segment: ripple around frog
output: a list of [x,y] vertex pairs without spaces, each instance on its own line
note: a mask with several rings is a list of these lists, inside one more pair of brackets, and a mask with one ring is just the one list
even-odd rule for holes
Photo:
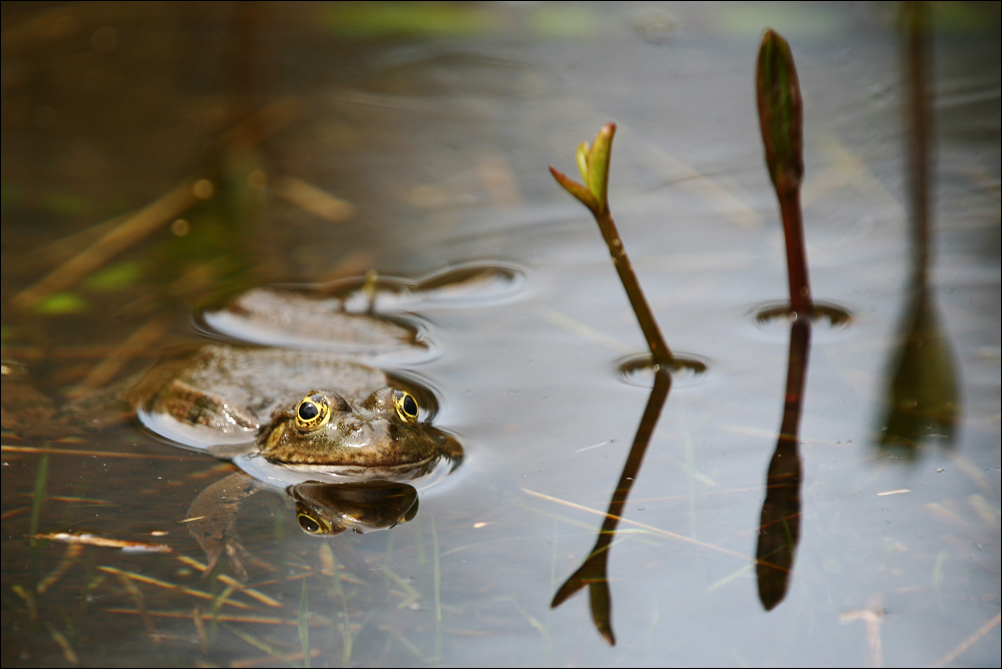
[[[347,312],[329,309],[312,289],[271,287],[248,290],[233,300],[249,300],[254,302],[251,313],[236,311],[231,303],[223,306],[202,306],[195,310],[193,318],[195,328],[204,335],[214,339],[265,346],[335,352],[367,359],[381,363],[405,362],[411,364],[426,362],[438,357],[441,353],[429,335],[427,323],[416,315],[389,315]],[[285,314],[267,309],[270,303],[298,306],[305,303],[307,311],[291,319]]]
[[450,266],[415,280],[373,274],[320,285],[282,284],[248,290],[226,302],[200,305],[194,313],[195,326],[206,335],[262,345],[331,351],[377,358],[381,361],[419,363],[436,358],[440,353],[429,334],[426,320],[408,311],[420,307],[451,308],[483,306],[504,301],[520,292],[526,281],[524,270],[512,264],[469,262]]
[[[652,387],[654,374],[657,366],[649,352],[628,356],[617,361],[617,369],[620,379],[630,385],[641,387]],[[705,359],[687,354],[674,356],[672,365],[668,370],[672,378],[674,387],[685,387],[694,385],[706,376],[708,365]]]

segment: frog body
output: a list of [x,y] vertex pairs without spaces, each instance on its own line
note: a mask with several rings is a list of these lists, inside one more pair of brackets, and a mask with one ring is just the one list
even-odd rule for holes
[[414,478],[430,470],[443,457],[456,462],[463,450],[452,436],[420,420],[419,399],[380,370],[351,358],[329,352],[224,344],[207,344],[197,349],[174,351],[163,358],[128,393],[141,422],[154,432],[192,448],[203,449],[222,457],[234,458],[238,465],[258,458],[278,468],[331,479]]

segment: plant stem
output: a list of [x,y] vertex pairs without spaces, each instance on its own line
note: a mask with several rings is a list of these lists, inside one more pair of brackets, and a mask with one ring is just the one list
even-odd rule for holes
[[605,207],[597,212],[593,212],[597,223],[604,238],[617,271],[648,344],[655,363],[666,371],[670,371],[674,363],[674,358],[663,338],[662,334],[646,300],[608,207]]
[[608,202],[608,181],[610,169],[612,143],[616,130],[616,124],[610,122],[602,127],[591,145],[584,141],[579,145],[576,155],[578,166],[585,184],[577,183],[551,165],[550,172],[560,185],[589,209],[594,216],[609,250],[620,278],[648,344],[655,364],[666,371],[670,371],[675,365],[675,360],[665,342],[642,291],[612,217]]
[[756,82],[758,109],[767,165],[780,203],[786,242],[792,314],[812,315],[813,309],[808,279],[800,200],[800,188],[803,175],[803,107],[796,68],[789,45],[785,39],[771,29],[766,29],[758,56]]
[[791,312],[795,314],[811,314],[813,310],[808,275],[803,229],[802,212],[800,204],[800,188],[779,195],[787,253],[788,277],[791,300]]

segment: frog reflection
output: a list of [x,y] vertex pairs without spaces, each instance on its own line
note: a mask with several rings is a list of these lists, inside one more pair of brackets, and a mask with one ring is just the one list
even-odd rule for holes
[[[382,480],[372,480],[334,484],[312,480],[289,486],[285,492],[295,501],[297,521],[304,533],[315,536],[333,536],[348,530],[361,534],[390,528],[413,519],[419,510],[417,490],[409,484]],[[188,513],[188,529],[208,556],[206,574],[212,573],[225,552],[232,569],[241,581],[248,580],[244,561],[248,556],[240,541],[236,528],[237,514],[244,500],[267,486],[243,472],[237,472],[207,487],[192,503]]]
[[345,356],[327,352],[210,343],[194,350],[180,349],[169,353],[132,388],[128,397],[145,427],[173,441],[232,461],[243,470],[208,487],[193,503],[189,512],[189,528],[207,554],[210,573],[224,552],[238,577],[245,580],[244,552],[235,529],[237,513],[244,499],[263,487],[284,488],[296,502],[300,527],[309,534],[334,535],[348,528],[361,532],[392,526],[417,512],[415,488],[398,483],[455,467],[464,455],[457,439],[422,419],[421,390],[392,379],[380,370]]
[[413,486],[403,483],[387,481],[367,481],[335,485],[310,481],[290,487],[287,491],[295,501],[297,510],[297,520],[302,530],[311,535],[336,535],[348,529],[360,534],[393,527],[399,523],[411,521],[416,515],[419,507],[417,491]]

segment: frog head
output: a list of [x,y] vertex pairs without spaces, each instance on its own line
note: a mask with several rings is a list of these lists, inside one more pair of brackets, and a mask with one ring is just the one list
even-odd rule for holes
[[393,473],[417,475],[428,471],[442,455],[456,460],[462,449],[454,438],[420,419],[420,409],[417,398],[409,392],[385,386],[354,405],[339,393],[329,390],[311,390],[294,405],[276,412],[269,425],[264,427],[259,438],[260,455],[273,463],[301,470],[345,474],[373,478]]

